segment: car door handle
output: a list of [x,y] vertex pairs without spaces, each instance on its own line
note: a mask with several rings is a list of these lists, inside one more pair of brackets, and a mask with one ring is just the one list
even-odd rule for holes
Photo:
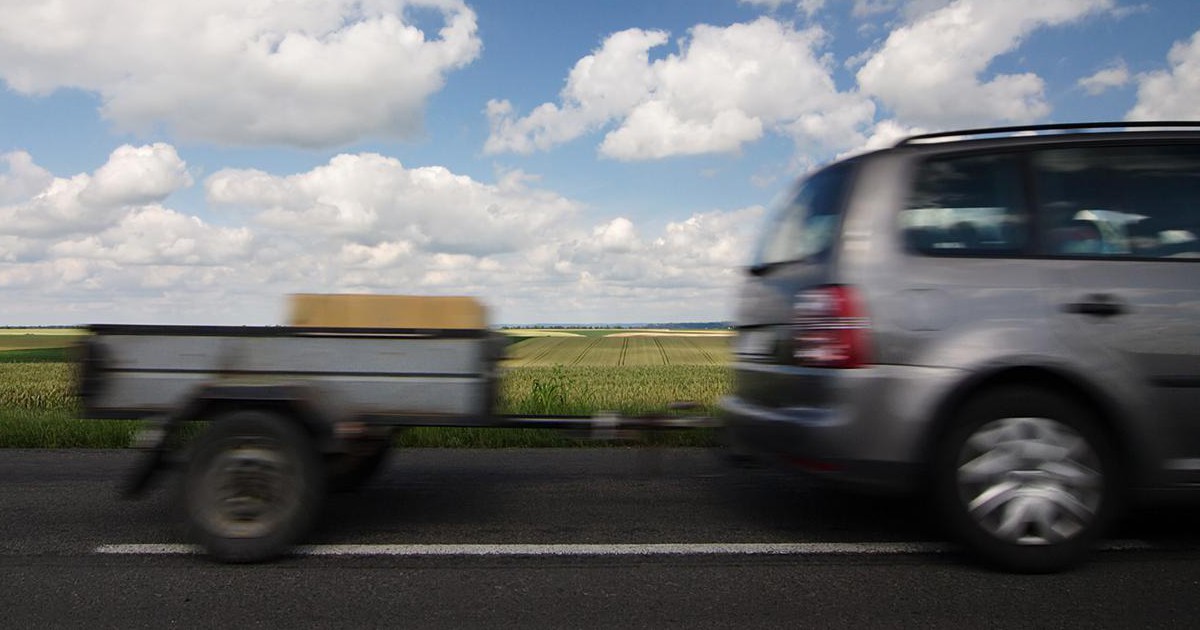
[[1065,304],[1063,308],[1066,312],[1093,316],[1108,317],[1119,315],[1125,313],[1127,309],[1122,302],[1110,295],[1104,294],[1093,294],[1084,297],[1082,301]]

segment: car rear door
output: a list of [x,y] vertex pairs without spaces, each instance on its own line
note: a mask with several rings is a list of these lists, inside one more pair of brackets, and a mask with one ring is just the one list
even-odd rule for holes
[[1093,357],[1092,368],[1116,384],[1116,393],[1135,406],[1142,425],[1133,428],[1154,446],[1164,480],[1179,483],[1200,483],[1200,330],[1200,144],[1164,144],[1063,147],[1034,151],[1031,161],[1039,210],[1040,242],[1045,259],[1045,279],[1056,291],[1055,331],[1080,356]]

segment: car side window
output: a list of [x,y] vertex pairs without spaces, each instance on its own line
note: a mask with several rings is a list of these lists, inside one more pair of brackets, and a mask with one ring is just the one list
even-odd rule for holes
[[1156,146],[1102,146],[1036,150],[1032,160],[1036,193],[1041,215],[1041,245],[1044,255],[1067,257],[1108,257],[1200,259],[1200,162],[1200,145],[1173,144]]
[[972,256],[1010,255],[1024,251],[1028,238],[1028,217],[1025,209],[1020,158],[1014,154],[939,156],[918,164],[911,193],[899,219],[906,246],[911,251],[927,255]]

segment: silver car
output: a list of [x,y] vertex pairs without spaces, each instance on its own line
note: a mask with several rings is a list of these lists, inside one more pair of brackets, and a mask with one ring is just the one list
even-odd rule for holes
[[891,148],[834,163],[806,177],[767,223],[737,307],[734,393],[721,402],[725,434],[735,453],[770,458],[829,480],[930,493],[956,535],[982,558],[1006,570],[1037,572],[1060,570],[1080,561],[1126,502],[1159,491],[1200,488],[1200,122],[1049,125],[930,134],[908,138]]

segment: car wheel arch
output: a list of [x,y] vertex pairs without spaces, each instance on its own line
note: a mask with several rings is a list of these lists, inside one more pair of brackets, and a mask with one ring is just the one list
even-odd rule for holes
[[1096,420],[1099,426],[1107,435],[1114,449],[1127,486],[1136,484],[1143,474],[1145,464],[1137,455],[1138,450],[1124,420],[1126,416],[1118,402],[1106,394],[1100,386],[1081,376],[1056,367],[1024,365],[998,368],[988,371],[980,371],[959,383],[942,398],[934,413],[932,427],[922,445],[921,458],[925,469],[923,475],[927,481],[933,478],[932,461],[940,443],[954,426],[959,412],[968,401],[986,391],[1009,386],[1027,386],[1041,388],[1066,397],[1086,408]]

